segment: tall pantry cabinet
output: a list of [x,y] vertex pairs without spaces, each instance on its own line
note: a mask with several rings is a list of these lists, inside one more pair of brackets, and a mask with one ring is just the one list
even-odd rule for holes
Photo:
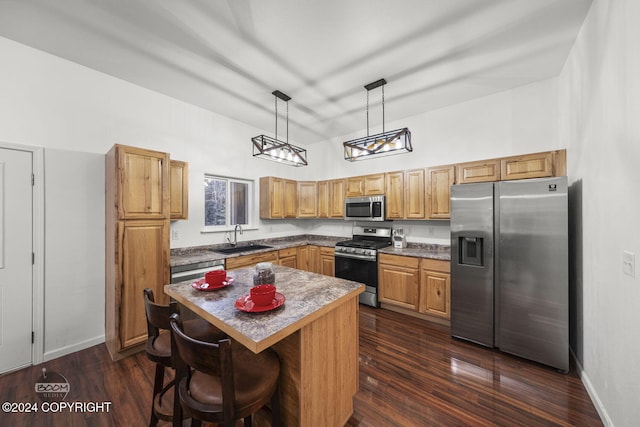
[[147,335],[147,328],[143,300],[143,288],[153,289],[156,302],[168,303],[168,297],[164,294],[163,286],[169,282],[169,263],[170,195],[169,154],[155,151],[120,145],[115,145],[106,155],[105,203],[106,235],[106,298],[105,329],[106,343],[112,359],[116,360],[142,348],[138,344],[144,343]]

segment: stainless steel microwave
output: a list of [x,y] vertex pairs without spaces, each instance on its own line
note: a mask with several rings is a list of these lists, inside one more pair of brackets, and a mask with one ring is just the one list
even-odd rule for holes
[[375,196],[369,196],[354,198],[349,198],[345,199],[344,220],[370,221],[385,221],[385,195],[377,195]]

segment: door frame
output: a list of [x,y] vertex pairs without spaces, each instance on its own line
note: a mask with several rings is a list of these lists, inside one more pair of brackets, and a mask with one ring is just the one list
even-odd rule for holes
[[45,218],[44,207],[44,148],[11,143],[0,141],[0,148],[28,152],[32,153],[32,171],[34,175],[32,215],[32,245],[35,259],[32,268],[32,317],[34,337],[32,348],[32,365],[42,364],[44,357],[44,260],[45,256],[44,245]]

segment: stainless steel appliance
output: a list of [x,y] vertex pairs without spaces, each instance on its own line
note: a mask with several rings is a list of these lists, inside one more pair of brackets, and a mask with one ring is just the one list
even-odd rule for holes
[[359,295],[359,302],[374,307],[379,307],[378,298],[378,283],[377,250],[391,245],[391,226],[363,225],[356,223],[353,227],[352,240],[342,241],[337,243],[334,250],[335,266],[335,276],[341,278],[366,284],[365,292]]
[[377,195],[375,196],[369,196],[345,199],[344,218],[345,220],[366,221],[384,221],[385,217],[385,195]]
[[220,260],[206,261],[185,265],[171,267],[171,284],[184,281],[196,279],[204,277],[206,272],[214,270],[220,270],[224,269],[224,260]]
[[567,177],[456,185],[451,187],[451,335],[471,341],[566,371],[569,369],[568,304],[568,226]]

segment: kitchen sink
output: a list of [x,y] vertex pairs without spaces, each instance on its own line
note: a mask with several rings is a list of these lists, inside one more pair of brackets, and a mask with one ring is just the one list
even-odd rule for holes
[[254,244],[256,245],[234,246],[234,247],[210,249],[210,251],[226,254],[232,254],[242,252],[249,252],[257,250],[268,249],[272,248],[272,246],[263,245],[259,244]]

